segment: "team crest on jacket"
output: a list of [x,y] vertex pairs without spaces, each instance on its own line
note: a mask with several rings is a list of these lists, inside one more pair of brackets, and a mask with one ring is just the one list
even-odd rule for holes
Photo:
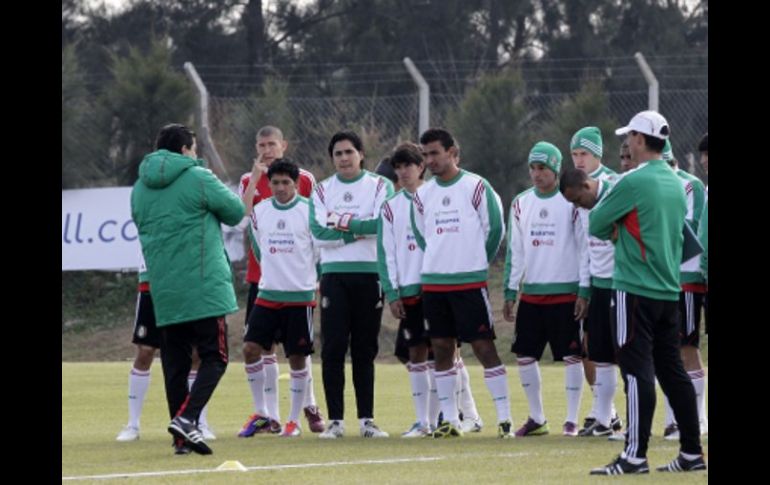
[[543,208],[539,213],[539,217],[542,219],[544,219],[548,217],[548,212],[546,208]]
[[281,219],[277,221],[277,228],[278,230],[282,230],[285,229],[286,225],[286,224],[285,220]]
[[442,200],[442,205],[445,206],[445,207],[450,205],[451,201],[450,197],[449,196],[445,196]]
[[343,194],[343,199],[344,201],[349,203],[350,202],[353,200],[353,195],[349,192],[345,192],[344,196]]

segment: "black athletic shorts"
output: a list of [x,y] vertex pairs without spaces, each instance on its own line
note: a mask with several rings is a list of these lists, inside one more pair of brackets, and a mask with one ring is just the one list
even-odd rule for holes
[[286,356],[295,355],[309,355],[314,353],[313,341],[314,337],[313,326],[313,309],[309,306],[289,306],[281,308],[270,308],[257,304],[251,312],[244,341],[255,342],[265,349],[269,349],[275,341],[283,344],[284,351]]
[[423,292],[423,311],[428,324],[428,335],[432,338],[455,338],[463,342],[471,342],[481,339],[496,339],[494,328],[491,306],[488,295],[488,291],[486,287],[463,290],[442,292]]
[[156,348],[160,348],[161,344],[161,333],[156,324],[153,304],[150,292],[138,292],[137,299],[133,336],[132,343]]
[[518,306],[514,339],[511,347],[511,351],[521,356],[534,358],[540,360],[546,344],[549,343],[555,361],[562,361],[565,356],[580,355],[581,351],[579,322],[574,320],[575,302],[548,304],[536,304],[520,301]]

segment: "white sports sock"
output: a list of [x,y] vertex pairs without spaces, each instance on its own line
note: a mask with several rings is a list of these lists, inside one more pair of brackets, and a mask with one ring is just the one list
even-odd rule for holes
[[706,378],[704,369],[699,369],[694,371],[688,371],[688,375],[690,376],[692,383],[695,389],[697,406],[699,419],[699,422],[707,422],[707,418],[705,410],[705,392]]
[[609,427],[614,416],[613,401],[617,386],[617,375],[616,366],[610,363],[596,363],[596,376],[595,387],[596,391],[595,398],[596,408],[597,412],[594,418],[605,427]]
[[438,397],[444,421],[447,421],[456,426],[459,426],[459,417],[456,399],[455,398],[457,378],[457,370],[453,367],[446,371],[435,371],[435,377]]
[[412,393],[412,397],[417,421],[424,426],[428,426],[428,399],[430,391],[429,386],[428,367],[425,362],[414,364],[408,361],[407,365]]
[[469,418],[473,420],[479,419],[479,416],[475,401],[471,390],[469,374],[467,369],[461,357],[458,356],[455,363],[460,378],[459,397],[459,407],[462,411],[464,415],[464,418]]
[[314,392],[313,381],[312,366],[312,362],[311,357],[309,354],[306,358],[305,370],[307,371],[308,376],[306,388],[305,393],[305,399],[303,407],[316,406],[316,398]]
[[278,403],[278,385],[279,369],[276,354],[264,355],[262,359],[265,376],[264,390],[266,407],[270,418],[280,422],[280,411]]
[[592,397],[592,406],[590,410],[586,416],[586,418],[596,418],[597,410],[597,401],[596,384],[596,380],[594,385],[590,385],[590,389]]
[[290,412],[288,419],[288,421],[299,423],[298,418],[305,402],[305,397],[308,381],[308,373],[306,369],[299,370],[290,370],[290,391],[291,395]]
[[261,359],[251,364],[246,364],[245,369],[248,383],[252,394],[255,412],[262,416],[267,416],[267,412],[265,403],[264,386],[265,376],[262,359]]
[[511,421],[510,402],[510,397],[507,379],[507,374],[505,366],[501,364],[500,366],[484,369],[484,381],[490,393],[496,408],[497,413],[498,423],[506,421]]
[[578,414],[581,402],[583,383],[585,378],[581,357],[568,356],[564,358],[565,364],[565,388],[567,400],[567,412],[566,421],[577,424],[578,420]]
[[624,450],[621,454],[621,457],[625,459],[630,463],[634,465],[638,465],[643,463],[644,462],[646,458],[631,457],[627,455],[627,454]]
[[428,367],[429,390],[428,403],[428,414],[429,424],[432,426],[437,426],[438,417],[441,411],[438,396],[435,377],[435,361],[427,361],[426,363]]
[[128,425],[138,429],[140,426],[140,419],[143,407],[144,400],[151,380],[151,370],[143,371],[133,368],[129,375],[128,398],[129,418]]
[[521,384],[526,394],[529,406],[529,417],[541,425],[546,421],[543,409],[541,390],[541,376],[538,362],[532,358],[521,358],[517,360],[519,373]]

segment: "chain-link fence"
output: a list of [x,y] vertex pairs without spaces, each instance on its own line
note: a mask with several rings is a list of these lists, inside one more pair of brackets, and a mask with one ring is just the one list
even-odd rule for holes
[[[216,86],[219,80],[240,75],[221,66],[214,72],[210,67],[201,71],[204,85],[210,77],[214,95],[210,99],[209,119],[213,140],[231,182],[250,169],[255,152],[255,134],[260,127],[269,124],[280,126],[289,141],[288,154],[320,179],[330,174],[333,168],[327,153],[328,140],[338,129],[352,129],[360,134],[364,142],[368,168],[373,168],[400,140],[417,140],[418,100],[417,89],[402,81],[386,95],[377,94],[379,84],[372,84],[370,96],[342,97],[305,97],[290,77],[285,84],[265,82],[259,89],[260,96],[226,97]],[[560,147],[568,161],[570,133],[581,126],[571,126],[564,116],[563,106],[578,97],[582,86],[591,82],[598,82],[607,105],[601,124],[605,142],[605,164],[618,167],[617,151],[620,140],[612,134],[612,127],[622,126],[637,112],[648,107],[647,87],[632,57],[621,58],[544,60],[523,62],[514,68],[523,81],[521,99],[527,121],[516,128],[527,135],[520,138],[522,144],[545,137]],[[180,119],[143,122],[150,114],[170,112],[159,97],[134,120],[130,104],[119,110],[106,110],[108,85],[101,80],[85,79],[85,87],[97,84],[104,87],[78,96],[76,103],[65,102],[65,87],[63,83],[62,132],[62,188],[122,185],[130,183],[142,154],[148,150],[160,123],[170,120],[193,124],[192,109],[188,119]],[[655,57],[647,59],[660,80],[660,110],[671,123],[674,152],[685,169],[705,179],[695,152],[699,138],[708,128],[708,104],[707,55],[669,57]],[[434,91],[430,98],[430,125],[451,127],[450,121],[463,113],[470,95],[483,81],[504,71],[487,64],[465,72],[462,64],[451,66],[422,61],[417,63]],[[461,145],[485,144],[483,130],[457,133]],[[375,82],[355,76],[368,66],[350,65],[342,82]],[[394,62],[380,69],[384,73],[407,73],[401,62]],[[511,159],[511,166],[496,168],[503,171],[522,172],[522,166]],[[549,129],[549,124],[560,124],[560,130]],[[600,123],[584,117],[580,123]],[[521,159],[521,149],[510,155]],[[345,92],[343,84],[334,92]],[[116,112],[122,122],[116,125]],[[492,125],[499,120],[485,120]],[[146,131],[138,128],[148,124]]]
[[[370,169],[399,142],[417,139],[418,98],[416,94],[365,98],[287,98],[284,112],[271,116],[273,101],[265,98],[212,98],[210,119],[215,143],[232,179],[249,170],[254,156],[255,133],[264,124],[276,124],[284,130],[290,145],[288,154],[317,176],[322,177],[331,173],[332,169],[327,150],[328,142],[334,132],[342,128],[352,128],[360,134],[364,142]],[[671,125],[675,152],[685,169],[701,177],[706,177],[699,164],[692,162],[699,138],[707,129],[708,90],[672,90],[661,92],[660,109]],[[611,118],[621,127],[637,112],[647,108],[648,96],[646,91],[608,92]],[[526,101],[539,125],[550,121],[559,105],[569,98],[572,94],[527,95]],[[431,126],[446,126],[448,114],[457,108],[463,98],[455,95],[433,95],[431,99]],[[620,141],[611,133],[604,133],[608,165],[618,165],[617,148]],[[567,154],[569,140],[553,140]]]

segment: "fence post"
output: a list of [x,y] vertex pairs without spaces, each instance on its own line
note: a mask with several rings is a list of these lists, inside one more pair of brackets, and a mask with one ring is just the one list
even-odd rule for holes
[[192,62],[184,62],[184,71],[193,83],[198,93],[199,105],[198,117],[199,126],[198,131],[198,138],[203,141],[203,149],[208,152],[206,158],[212,162],[212,167],[216,167],[220,177],[226,184],[231,185],[231,180],[217,151],[212,138],[209,123],[209,97],[208,92]]
[[648,84],[648,110],[659,111],[659,83],[652,70],[641,53],[637,52],[634,56]]
[[419,93],[419,106],[418,137],[428,129],[429,125],[429,105],[430,89],[428,84],[413,62],[409,57],[405,57],[403,61],[407,69],[418,87]]

